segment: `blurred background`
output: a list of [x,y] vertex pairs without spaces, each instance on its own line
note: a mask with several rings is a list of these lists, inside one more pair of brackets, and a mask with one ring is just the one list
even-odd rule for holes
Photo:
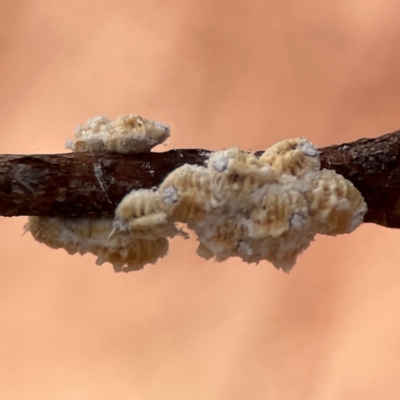
[[[110,265],[96,266],[94,256],[68,256],[64,250],[55,251],[22,234],[26,218],[0,218],[0,398],[5,399],[206,399],[211,400],[260,399],[295,400],[400,399],[400,276],[399,231],[367,224],[350,235],[317,238],[288,276],[266,262],[250,266],[235,259],[222,263],[206,262],[195,255],[196,241],[173,240],[168,257],[138,272],[116,275]],[[169,0],[67,0],[51,1],[1,0],[0,5],[0,153],[63,153],[65,140],[73,135],[75,126],[98,114],[113,117],[130,112],[171,124],[172,135],[163,151],[173,148],[197,148],[218,149],[235,144],[245,150],[261,150],[281,139],[303,135],[319,147],[366,137],[374,137],[400,128],[400,46],[399,3],[394,0],[303,0]]]

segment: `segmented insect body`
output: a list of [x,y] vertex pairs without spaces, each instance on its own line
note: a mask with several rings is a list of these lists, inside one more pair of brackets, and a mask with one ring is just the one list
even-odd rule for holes
[[293,176],[301,177],[312,171],[317,171],[320,167],[319,153],[313,144],[302,138],[295,138],[293,139],[288,139],[277,143],[270,147],[261,155],[260,160],[263,163],[271,166],[271,168],[281,173],[295,175]]
[[[239,245],[245,240],[248,235],[247,228],[235,219],[225,219],[217,225],[208,225],[207,223],[199,229],[195,230],[199,237],[200,242],[202,246],[198,252],[205,246],[211,253],[221,260],[236,255]],[[213,229],[208,229],[207,226],[209,226]]]
[[298,255],[307,248],[317,233],[335,234],[350,232],[361,223],[366,210],[366,205],[361,195],[352,184],[332,171],[320,170],[319,152],[311,143],[302,138],[284,140],[266,150],[258,160],[254,155],[233,148],[217,152],[210,156],[208,163],[210,195],[201,201],[209,202],[199,206],[199,188],[193,191],[187,190],[191,197],[186,197],[187,203],[196,204],[196,209],[207,210],[200,218],[187,218],[188,226],[195,231],[199,238],[198,254],[208,259],[214,257],[218,262],[232,256],[237,256],[248,262],[257,262],[264,259],[271,261],[277,267],[288,272],[294,264]]
[[226,150],[216,152],[209,157],[208,168],[210,176],[211,200],[214,206],[218,206],[241,207],[241,205],[247,203],[252,195],[256,190],[269,184],[277,182],[277,177],[275,172],[270,168],[265,166],[252,154],[246,153],[234,147]]
[[[319,152],[312,144],[303,138],[283,140],[269,148],[258,158],[235,147],[211,153],[206,167],[185,164],[169,174],[158,188],[151,190],[135,190],[125,196],[116,209],[115,220],[78,220],[30,217],[29,228],[36,239],[54,248],[64,247],[70,254],[91,252],[98,256],[97,263],[111,262],[118,272],[141,268],[145,263],[153,263],[168,252],[168,238],[183,233],[176,228],[175,223],[182,222],[195,232],[199,241],[197,252],[201,257],[222,261],[234,255],[249,263],[269,260],[278,268],[289,271],[296,261],[298,255],[307,248],[317,233],[332,235],[352,232],[362,221],[367,207],[360,193],[349,181],[332,171],[320,170]],[[77,129],[75,139],[68,142],[68,147],[75,151],[105,151],[128,152],[148,151],[169,136],[169,128],[165,125],[144,119],[131,113],[113,121],[103,117],[96,117]],[[94,168],[103,191],[107,191],[98,169]]]
[[311,178],[310,189],[307,194],[310,211],[313,215],[319,233],[330,235],[334,235],[352,232],[360,224],[367,209],[364,201],[359,192],[353,184],[331,170],[323,170]]
[[308,205],[305,196],[297,191],[293,190],[282,191],[279,185],[274,185],[265,195],[256,206],[251,209],[250,217],[246,221],[249,231],[249,236],[256,239],[267,236],[278,237],[291,229],[300,231],[306,225],[308,218]]
[[138,269],[142,268],[145,264],[154,263],[159,257],[163,257],[167,253],[168,247],[168,242],[165,238],[154,240],[149,240],[137,239],[129,232],[118,231],[110,238],[113,227],[113,219],[77,219],[42,217],[37,217],[31,216],[27,227],[35,238],[38,241],[45,244],[54,249],[64,248],[71,255],[78,253],[82,255],[90,252],[98,257],[96,262],[99,266],[105,262],[110,262],[117,271]]
[[[167,236],[174,236],[179,232],[167,214],[161,209],[158,194],[150,190],[142,190],[133,192],[124,198],[116,211],[116,219],[79,219],[36,217],[29,217],[27,228],[38,241],[44,243],[53,248],[63,248],[70,254],[78,253],[82,254],[91,253],[97,256],[97,265],[110,261],[116,271],[127,271],[141,268],[146,264],[155,262],[159,258],[164,256],[168,250],[168,243]],[[67,141],[66,147],[76,152],[109,152],[128,153],[149,152],[151,148],[167,139],[170,135],[168,126],[154,121],[147,120],[135,114],[120,116],[115,121],[101,116],[90,119],[84,125],[76,127],[75,138]],[[102,190],[109,199],[105,186],[102,179],[101,167],[95,163],[93,170]]]
[[148,152],[155,146],[165,141],[170,135],[170,127],[158,122],[145,119],[135,113],[121,116],[114,120],[108,118],[104,116],[100,116],[90,119],[83,125],[79,125],[75,131],[75,138],[67,140],[66,147],[76,152],[106,152],[133,153]]
[[142,190],[135,190],[125,196],[116,209],[115,215],[114,228],[122,230],[128,230],[137,237],[148,239],[156,239],[162,237],[172,237],[179,233],[171,217],[162,209],[159,194],[153,190]]
[[206,168],[199,166],[185,164],[168,175],[161,185],[159,189],[160,200],[162,209],[166,211],[173,219],[180,222],[184,222],[189,224],[199,222],[204,219],[211,209],[209,176]]
[[106,246],[102,246],[94,250],[93,253],[98,256],[96,264],[101,265],[106,262],[108,262],[112,264],[116,272],[128,272],[141,269],[148,264],[154,264],[161,258],[167,254],[169,246],[168,240],[165,238],[158,238],[154,240],[140,239],[135,238],[126,246],[112,247]]

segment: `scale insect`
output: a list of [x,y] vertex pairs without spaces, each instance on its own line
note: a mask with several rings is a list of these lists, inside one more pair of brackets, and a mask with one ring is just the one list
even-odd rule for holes
[[[367,207],[359,191],[348,181],[333,171],[320,169],[319,153],[315,146],[304,138],[285,139],[269,148],[259,157],[234,147],[211,153],[206,166],[184,165],[171,172],[158,188],[135,190],[125,196],[116,209],[114,219],[102,220],[76,220],[30,217],[28,228],[36,239],[54,248],[64,247],[70,254],[90,252],[98,256],[97,263],[110,262],[116,271],[126,271],[143,267],[147,263],[154,263],[168,252],[168,239],[177,235],[188,236],[185,232],[176,227],[176,223],[183,223],[196,234],[199,242],[197,252],[201,257],[222,261],[232,257],[238,257],[249,264],[266,260],[287,272],[293,267],[299,254],[306,249],[317,234],[335,235],[351,232],[361,224]],[[169,126],[145,119],[135,114],[129,114],[113,120],[101,116],[96,117],[77,127],[74,138],[67,141],[67,147],[74,151],[98,151],[128,153],[150,151],[152,147],[169,138]],[[109,200],[100,164],[92,166],[101,189]]]

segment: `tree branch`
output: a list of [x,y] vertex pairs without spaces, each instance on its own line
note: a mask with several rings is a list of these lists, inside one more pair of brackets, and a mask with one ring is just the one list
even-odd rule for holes
[[[76,153],[45,155],[0,155],[0,215],[7,216],[35,215],[40,216],[73,217],[113,217],[115,208],[122,198],[133,189],[148,188],[159,185],[170,172],[186,163],[191,164],[204,165],[211,151],[198,149],[180,149],[161,153],[146,153],[130,155],[102,153]],[[372,139],[362,139],[349,143],[321,148],[321,167],[335,170],[353,183],[363,195],[368,205],[368,212],[363,221],[400,229],[400,130],[396,132]]]

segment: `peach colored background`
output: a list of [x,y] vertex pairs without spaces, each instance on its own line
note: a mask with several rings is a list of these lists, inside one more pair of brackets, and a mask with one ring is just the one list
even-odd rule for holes
[[[288,276],[264,262],[251,267],[236,260],[218,264],[201,260],[195,254],[195,241],[174,240],[167,258],[134,274],[114,274],[110,265],[95,267],[93,256],[71,256],[36,243],[28,234],[21,238],[26,218],[0,218],[0,399],[219,399],[339,400],[350,399],[400,399],[400,232],[369,224],[350,235],[334,238],[318,237]],[[394,0],[301,0],[190,0],[101,0],[44,1],[4,0],[0,3],[0,153],[63,153],[64,142],[78,124],[97,114],[116,115],[133,112],[171,124],[173,135],[167,147],[198,147],[215,149],[236,144],[244,149],[261,149],[283,138],[303,135],[319,146],[382,134],[400,128],[400,47],[399,2]]]

